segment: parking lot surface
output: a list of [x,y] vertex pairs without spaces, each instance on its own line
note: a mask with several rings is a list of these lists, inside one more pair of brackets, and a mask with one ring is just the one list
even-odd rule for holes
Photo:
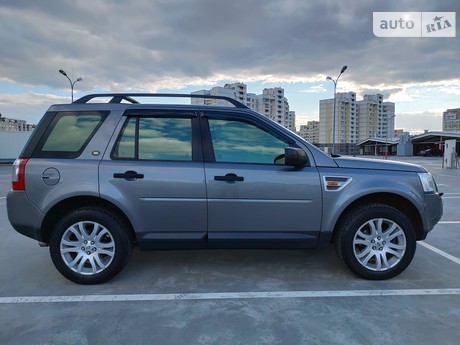
[[401,160],[423,165],[434,175],[440,191],[444,192],[444,216],[425,241],[418,244],[416,256],[408,269],[396,278],[385,281],[366,281],[355,277],[339,261],[332,247],[325,250],[235,250],[147,252],[135,251],[127,267],[111,282],[95,286],[83,286],[72,283],[61,276],[53,266],[47,248],[40,248],[36,242],[15,232],[7,220],[5,197],[10,187],[11,165],[0,165],[0,344],[310,344],[459,344],[460,334],[460,211],[460,170],[441,169],[441,158],[407,157],[391,157],[395,160]]

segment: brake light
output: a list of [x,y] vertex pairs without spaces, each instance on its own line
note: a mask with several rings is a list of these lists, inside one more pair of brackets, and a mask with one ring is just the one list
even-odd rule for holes
[[25,189],[25,166],[29,159],[27,158],[19,158],[17,159],[16,159],[13,165],[12,184],[12,189],[16,191],[24,191]]

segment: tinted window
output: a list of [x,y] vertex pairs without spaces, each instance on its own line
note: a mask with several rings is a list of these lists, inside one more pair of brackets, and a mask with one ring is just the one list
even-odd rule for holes
[[113,154],[113,158],[124,159],[161,160],[167,160],[192,161],[192,127],[190,118],[139,117],[132,117],[128,121],[117,144]]
[[83,150],[94,134],[102,123],[106,116],[106,113],[94,112],[63,112],[57,114],[55,118],[46,132],[39,146],[36,156],[51,157],[58,157],[73,158],[78,156]]
[[273,164],[277,157],[284,154],[284,148],[289,146],[289,144],[253,125],[245,122],[229,120],[209,119],[209,123],[216,162],[258,163]]
[[121,136],[119,140],[116,145],[113,156],[114,158],[125,159],[135,159],[136,157],[135,145],[136,139],[136,122],[137,122],[136,118],[132,117],[128,121],[124,128]]

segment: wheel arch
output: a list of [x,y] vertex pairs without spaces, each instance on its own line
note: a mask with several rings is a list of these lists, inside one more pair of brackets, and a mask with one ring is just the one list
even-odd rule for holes
[[66,214],[76,209],[83,207],[93,207],[102,209],[113,214],[126,224],[127,230],[133,242],[137,241],[132,224],[129,219],[121,209],[109,201],[93,196],[79,196],[66,199],[61,201],[55,205],[47,212],[42,224],[42,237],[45,242],[49,243],[52,231],[59,220]]
[[354,209],[359,207],[364,204],[371,203],[378,203],[385,204],[399,210],[407,216],[415,229],[416,235],[416,239],[419,240],[423,239],[424,235],[423,224],[421,216],[415,205],[407,199],[399,195],[391,193],[376,193],[372,194],[366,195],[355,200],[344,209],[337,220],[334,229],[331,240],[331,244],[333,242],[336,232],[340,225],[349,213]]

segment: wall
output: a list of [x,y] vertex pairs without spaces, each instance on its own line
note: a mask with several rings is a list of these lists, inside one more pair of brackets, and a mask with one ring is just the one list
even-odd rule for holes
[[18,157],[22,150],[25,144],[29,138],[32,132],[24,132],[4,131],[0,131],[0,161],[14,161]]

